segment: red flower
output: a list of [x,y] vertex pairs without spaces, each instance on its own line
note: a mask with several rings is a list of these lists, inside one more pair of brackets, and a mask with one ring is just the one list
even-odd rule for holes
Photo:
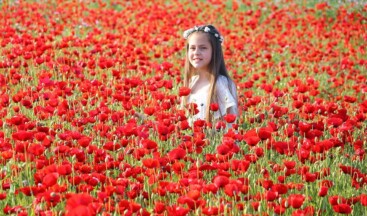
[[150,158],[145,159],[143,161],[143,165],[148,168],[155,168],[159,167],[160,164],[158,160],[156,159]]
[[305,132],[307,132],[312,128],[312,124],[311,124],[304,122],[300,122],[299,121],[298,126],[300,130],[300,131]]
[[185,130],[189,128],[190,128],[189,122],[186,120],[182,121],[180,123],[180,128],[181,130]]
[[295,167],[296,163],[295,161],[285,161],[283,162],[287,169],[293,169]]
[[222,144],[218,146],[217,149],[218,154],[223,155],[224,155],[228,154],[231,150],[231,149],[228,145],[224,144]]
[[191,89],[187,87],[180,87],[179,91],[179,95],[180,97],[183,96],[187,96],[191,93]]
[[290,196],[289,194],[288,201],[289,205],[296,209],[300,208],[302,205],[305,199],[305,196],[301,194],[291,194]]
[[93,197],[92,197],[88,194],[83,193],[81,194],[75,194],[68,198],[66,204],[66,215],[73,215],[77,216],[88,215],[93,215],[94,212],[90,205],[93,201]]
[[318,196],[323,197],[327,195],[328,191],[329,188],[324,186],[321,186],[318,193]]
[[244,141],[249,145],[252,146],[256,146],[261,140],[256,132],[256,130],[252,129],[254,130],[250,130],[246,132],[243,136]]
[[210,215],[208,216],[217,215],[219,214],[219,209],[216,207],[206,207],[202,209],[202,213],[205,215]]
[[57,172],[61,175],[68,175],[72,173],[72,166],[69,164],[63,164],[65,165],[60,165],[57,170]]
[[36,156],[39,156],[43,154],[46,148],[42,145],[40,144],[31,144],[28,149],[28,152]]
[[273,185],[273,181],[271,180],[262,180],[261,183],[262,188],[263,187],[267,190],[269,190]]
[[163,124],[162,123],[158,123],[156,127],[157,132],[161,135],[164,136],[166,136],[169,132],[169,128]]
[[223,187],[229,183],[229,178],[225,176],[215,176],[213,180],[213,183],[218,187]]
[[343,119],[338,117],[332,117],[327,120],[328,125],[335,127],[336,127],[340,126],[343,122]]
[[238,195],[239,190],[238,186],[235,184],[228,184],[224,186],[224,191],[228,196],[232,197],[236,195],[237,193]]
[[166,210],[166,207],[164,203],[163,202],[159,202],[159,201],[155,203],[154,212],[154,213],[161,214]]
[[265,199],[268,201],[270,201],[270,202],[275,200],[276,198],[277,200],[278,194],[279,193],[269,190],[271,191],[267,191],[265,195]]
[[331,196],[327,199],[329,199],[329,202],[332,206],[337,205],[341,203],[345,203],[344,204],[346,203],[346,199],[343,197],[338,195],[335,195]]
[[12,134],[12,138],[15,140],[24,141],[28,140],[32,140],[33,138],[33,132],[27,131],[25,131],[21,130],[23,131],[18,131]]
[[367,206],[367,194],[361,194],[360,197],[360,201],[362,206]]
[[342,204],[333,205],[333,209],[336,213],[345,214],[350,214],[352,212],[352,208],[349,206],[351,205],[345,204],[342,203]]
[[285,184],[277,183],[279,184],[274,184],[271,189],[274,191],[275,191],[279,194],[286,194],[288,190],[288,188]]
[[344,96],[344,101],[349,102],[347,103],[352,103],[356,102],[357,98],[352,96],[346,96],[348,95]]
[[56,184],[57,182],[57,180],[59,176],[59,174],[55,172],[56,173],[50,173],[45,175],[42,181],[42,184],[48,187],[50,187]]
[[259,137],[256,135],[254,136],[249,136],[244,138],[245,142],[250,146],[255,146],[261,141]]
[[263,127],[259,129],[258,132],[258,136],[261,140],[265,140],[271,138],[271,134],[273,130],[272,129],[271,127]]
[[151,107],[148,107],[144,108],[144,112],[145,114],[150,116],[153,115],[156,110],[155,107],[149,106]]
[[232,123],[236,120],[237,116],[234,114],[226,114],[224,117],[225,121],[228,123]]
[[220,106],[216,103],[212,103],[211,105],[210,103],[210,110],[213,111],[218,111],[219,107]]
[[200,196],[200,191],[198,190],[193,189],[195,190],[190,190],[187,194],[187,196],[194,200],[198,200],[201,195]]
[[142,139],[142,144],[144,148],[149,149],[147,150],[157,149],[157,144],[156,142],[149,139],[144,139],[143,141]]
[[6,199],[7,195],[5,192],[4,193],[0,193],[0,200],[2,200]]
[[81,147],[85,147],[89,146],[92,139],[90,137],[84,136],[82,137],[79,139],[78,138],[78,143]]
[[312,182],[316,181],[317,177],[316,174],[307,172],[303,177],[303,179],[307,182]]
[[168,157],[171,161],[174,160],[178,160],[183,159],[186,155],[186,151],[184,149],[180,148],[176,148],[172,150],[168,153]]
[[190,210],[190,209],[179,206],[174,205],[172,206],[166,207],[168,214],[169,215],[184,216],[188,214]]

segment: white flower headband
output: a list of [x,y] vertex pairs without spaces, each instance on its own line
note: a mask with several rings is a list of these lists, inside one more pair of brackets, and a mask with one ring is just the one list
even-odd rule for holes
[[192,33],[199,31],[201,31],[212,34],[215,37],[222,43],[224,40],[223,36],[219,34],[219,33],[214,27],[210,25],[206,26],[205,25],[203,26],[196,26],[185,31],[184,30],[183,36],[186,40]]

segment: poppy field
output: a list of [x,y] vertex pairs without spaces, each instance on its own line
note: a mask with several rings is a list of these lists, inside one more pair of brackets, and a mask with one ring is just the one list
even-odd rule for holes
[[[133,1],[46,1],[5,1],[1,3],[0,26],[0,215],[259,215],[365,215],[367,211],[367,168],[366,164],[367,128],[366,120],[367,110],[367,4],[362,1],[260,1],[222,1],[218,0],[198,1],[175,0]],[[240,115],[231,129],[226,127],[226,121],[230,123],[234,116],[225,116],[222,121],[212,124],[199,120],[190,127],[187,112],[179,106],[181,96],[189,93],[182,86],[186,42],[181,35],[187,29],[200,24],[213,24],[224,37],[223,48],[227,69],[237,86]]]

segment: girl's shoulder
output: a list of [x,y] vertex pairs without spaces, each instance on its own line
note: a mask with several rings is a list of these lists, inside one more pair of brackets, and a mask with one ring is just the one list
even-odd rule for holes
[[234,84],[232,80],[231,79],[226,77],[227,76],[219,75],[217,79],[217,84],[222,85],[228,85],[230,83],[231,85]]
[[228,81],[228,78],[227,77],[223,75],[219,75],[217,81]]
[[230,94],[236,97],[237,93],[237,89],[236,85],[232,80],[232,79],[225,77],[227,76],[219,75],[217,79],[216,86],[218,92],[219,90],[219,94],[226,93],[230,92]]

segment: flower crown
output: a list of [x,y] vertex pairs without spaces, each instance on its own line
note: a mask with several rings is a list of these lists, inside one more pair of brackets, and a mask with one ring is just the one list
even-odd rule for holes
[[212,34],[212,35],[220,41],[221,44],[224,40],[223,36],[219,34],[219,33],[213,26],[209,25],[204,25],[202,26],[196,26],[185,31],[184,30],[183,36],[185,39],[189,39],[188,38],[191,34],[195,32],[200,31]]

